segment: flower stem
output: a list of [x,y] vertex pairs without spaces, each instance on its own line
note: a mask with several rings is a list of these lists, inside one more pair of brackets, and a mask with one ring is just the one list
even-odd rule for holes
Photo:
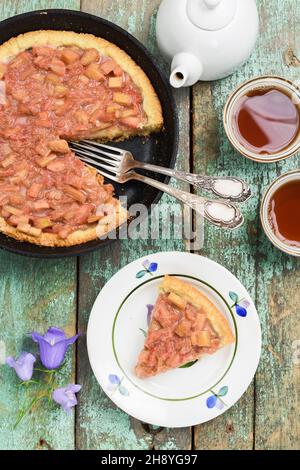
[[40,384],[40,382],[35,380],[29,379],[31,380],[25,381],[24,381],[18,384],[18,386],[28,386],[30,384]]
[[13,427],[14,431],[16,428],[25,416],[35,405],[36,403],[44,398],[46,398],[46,396],[45,394],[41,394],[43,395],[36,396],[29,404],[26,409],[20,410],[18,418]]

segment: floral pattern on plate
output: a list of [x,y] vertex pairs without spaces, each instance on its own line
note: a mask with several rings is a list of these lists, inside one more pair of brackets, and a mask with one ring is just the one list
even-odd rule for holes
[[124,379],[124,377],[123,377],[120,379],[118,375],[114,374],[110,374],[108,377],[109,382],[108,387],[107,387],[110,392],[114,393],[117,391],[122,395],[127,397],[128,395],[129,397],[129,392],[125,386],[122,383]]
[[211,409],[216,408],[220,410],[221,410],[225,407],[227,407],[226,403],[224,402],[222,398],[227,395],[228,391],[228,386],[224,386],[218,391],[220,392],[216,393],[212,390],[211,389],[212,394],[207,398],[206,403],[207,408]]
[[229,296],[230,298],[234,303],[231,307],[231,308],[235,308],[237,315],[244,318],[245,317],[248,315],[248,309],[250,305],[251,305],[249,301],[243,298],[244,299],[240,299],[238,295],[234,292],[230,291],[232,292],[229,292]]
[[144,269],[140,270],[136,275],[137,280],[138,279],[140,279],[143,277],[147,274],[149,274],[153,277],[153,273],[157,271],[158,267],[158,263],[154,262],[150,262],[147,258],[147,260],[143,261],[142,265]]

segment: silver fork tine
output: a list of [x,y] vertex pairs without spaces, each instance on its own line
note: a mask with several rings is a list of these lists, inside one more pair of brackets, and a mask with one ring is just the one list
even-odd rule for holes
[[113,167],[119,167],[119,163],[116,161],[112,160],[110,161],[104,158],[98,157],[94,159],[89,157],[86,153],[79,151],[75,153],[81,158],[81,160],[86,161],[93,164],[97,164],[100,160],[111,165]]
[[113,165],[113,163],[119,165],[120,161],[119,159],[115,159],[113,158],[110,160],[107,159],[102,156],[95,154],[95,152],[91,152],[83,150],[76,149],[75,151],[77,155],[80,155],[88,157],[93,159],[96,161],[98,161],[100,159],[104,160],[106,162],[110,161]]
[[[106,148],[105,147],[103,151],[102,148],[100,145],[93,142],[83,141],[79,141],[81,142],[77,142],[71,143],[78,148],[88,149],[93,151],[95,152],[99,151],[98,152],[104,153],[104,150],[110,150]],[[109,152],[108,155],[119,159],[121,156],[120,152],[114,153]]]
[[114,174],[118,176],[119,176],[122,174],[116,170],[118,170],[118,166],[105,165],[102,163],[97,162],[93,161],[88,158],[84,157],[82,157],[81,160],[87,163],[91,163],[93,165],[88,165],[101,170],[103,168],[110,171]]
[[[81,158],[81,162],[82,161],[89,164],[89,166],[92,166],[94,168],[98,168],[96,169],[102,168],[103,164],[95,162],[85,158]],[[112,173],[116,173],[118,169],[117,167],[110,166],[106,165],[106,169],[109,169]]]
[[108,179],[112,180],[116,182],[119,182],[119,179],[118,178],[107,173],[102,170],[99,169],[98,171],[100,174]]
[[[124,151],[115,147],[109,146],[105,144],[100,143],[95,141],[93,141],[93,146],[100,148],[102,147],[103,148],[107,150],[110,150],[116,153],[117,153],[122,156],[124,153]],[[91,143],[90,141],[86,140],[84,140],[80,141],[90,145]]]
[[91,166],[93,165],[86,165],[89,167],[93,169],[95,169],[95,166],[97,166],[98,168],[97,167],[97,172],[101,174],[103,176],[107,177],[107,178],[112,180],[116,182],[119,182],[119,179],[112,175],[107,173],[102,170],[97,165]]
[[[112,159],[117,161],[121,161],[121,156],[110,154],[112,153],[105,152],[96,148],[93,148],[92,146],[76,144],[73,146],[77,147],[74,149],[78,152],[82,152],[89,156],[90,156],[96,159],[101,157],[100,156],[101,154],[106,156]],[[90,150],[93,152],[88,152],[88,150]],[[72,147],[73,143],[71,146]],[[99,154],[100,151],[100,155]]]

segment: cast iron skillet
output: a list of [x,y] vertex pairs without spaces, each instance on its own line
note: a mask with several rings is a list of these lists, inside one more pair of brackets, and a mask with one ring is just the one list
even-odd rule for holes
[[[76,11],[59,9],[49,9],[21,14],[0,22],[0,44],[19,34],[40,29],[71,30],[77,32],[91,33],[104,38],[114,43],[127,52],[146,73],[150,79],[157,93],[162,104],[164,115],[164,130],[160,133],[147,137],[136,137],[120,144],[114,144],[131,151],[138,160],[168,167],[174,167],[178,145],[178,121],[176,107],[170,88],[164,76],[155,64],[155,60],[141,43],[123,29],[108,21],[96,16]],[[104,246],[112,240],[96,240],[83,244],[71,247],[60,247],[56,248],[44,247],[17,241],[0,233],[0,247],[13,252],[29,256],[51,258],[80,255]],[[117,195],[126,195],[128,199],[128,206],[135,203],[143,203],[148,209],[159,201],[162,194],[157,190],[137,182],[130,182],[122,186],[115,185]],[[168,178],[157,176],[156,179],[167,182]]]

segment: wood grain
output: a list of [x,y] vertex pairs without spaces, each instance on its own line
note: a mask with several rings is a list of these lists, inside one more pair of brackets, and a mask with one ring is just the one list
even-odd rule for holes
[[[0,322],[1,326],[0,339],[4,355],[16,355],[23,350],[36,351],[36,347],[27,335],[34,330],[43,333],[48,327],[53,326],[64,328],[70,335],[75,333],[76,325],[76,259],[60,260],[37,260],[7,253],[0,250]],[[0,371],[0,449],[74,449],[74,429],[75,421],[74,416],[68,416],[54,405],[46,406],[39,406],[27,417],[23,420],[16,430],[12,430],[19,408],[24,405],[24,400],[31,399],[17,385],[18,381],[13,371],[6,366],[1,366]],[[49,7],[49,1],[26,1],[0,2],[0,19],[22,12]],[[67,359],[67,365],[61,380],[62,385],[73,382],[75,366],[74,357],[69,353]],[[53,7],[60,7],[79,8],[79,1],[52,1]]]
[[[176,93],[180,122],[180,147],[177,162],[177,168],[221,175],[235,174],[248,180],[254,191],[254,196],[245,206],[246,224],[236,232],[226,233],[209,226],[205,226],[205,248],[199,252],[217,261],[232,271],[249,290],[257,305],[263,331],[263,346],[262,357],[256,378],[242,399],[230,410],[218,419],[195,428],[194,434],[190,428],[172,430],[151,427],[131,418],[115,407],[102,391],[94,378],[88,362],[86,347],[86,327],[92,305],[101,288],[115,272],[132,260],[156,251],[189,249],[189,245],[180,239],[136,240],[118,242],[81,259],[48,261],[26,258],[0,251],[0,324],[5,326],[0,330],[0,449],[188,449],[192,446],[199,449],[298,449],[300,445],[299,407],[300,369],[294,357],[294,347],[300,339],[299,305],[300,301],[300,262],[279,252],[269,243],[261,229],[258,216],[261,197],[265,188],[276,176],[290,169],[299,168],[300,158],[296,156],[278,164],[260,165],[242,158],[231,147],[225,136],[221,116],[227,96],[236,86],[248,78],[264,74],[275,74],[299,81],[300,39],[299,31],[300,3],[293,0],[262,0],[258,3],[261,20],[261,34],[255,51],[246,65],[230,77],[218,82],[196,84],[192,91],[186,89]],[[76,380],[83,385],[77,410],[70,417],[54,406],[39,407],[13,432],[12,427],[17,410],[23,402],[24,394],[16,387],[17,381],[12,370],[3,365],[4,356],[31,348],[30,339],[24,335],[34,329],[42,332],[52,325],[63,327],[71,334],[78,328],[81,336],[76,353],[77,361],[69,354],[63,382],[68,383]],[[167,73],[168,69],[157,49],[155,38],[155,14],[160,0],[60,0],[54,1],[10,0],[0,2],[0,19],[33,9],[58,8],[80,9],[110,19],[123,27],[143,42],[155,56],[163,70]],[[164,196],[159,206],[167,202],[178,211],[179,204]],[[161,212],[160,222],[165,223],[165,211]]]
[[236,86],[247,79],[258,75],[269,74],[281,75],[293,79],[297,78],[298,69],[285,63],[286,51],[288,47],[296,57],[300,49],[298,27],[300,15],[300,5],[290,0],[259,1],[261,25],[261,34],[255,51],[246,65],[233,75],[224,80],[209,84],[197,84],[193,92],[194,166],[197,172],[206,172],[210,174],[233,174],[245,178],[254,188],[254,197],[245,207],[246,224],[236,232],[225,234],[206,226],[205,249],[202,253],[226,266],[242,281],[256,301],[263,331],[263,347],[262,358],[254,386],[250,387],[246,394],[228,413],[213,421],[196,428],[195,443],[197,449],[280,449],[299,448],[299,412],[295,411],[299,405],[299,369],[292,364],[292,340],[299,338],[299,312],[296,308],[299,298],[299,262],[279,253],[266,239],[259,222],[259,209],[262,194],[269,183],[279,174],[290,169],[299,167],[299,157],[294,157],[280,164],[260,165],[243,158],[232,149],[226,138],[222,123],[222,111],[227,97]]
[[[156,429],[130,418],[124,413],[115,407],[99,388],[92,375],[86,354],[85,340],[83,337],[79,344],[78,359],[78,382],[86,384],[80,398],[76,431],[76,440],[77,448],[84,449],[148,449],[152,448],[161,449],[185,449],[191,447],[191,429],[176,430]],[[183,240],[137,240],[123,241],[80,260],[79,295],[79,328],[85,332],[88,316],[96,296],[106,281],[122,267],[136,258],[158,251],[183,250]],[[117,2],[84,0],[81,5],[82,10],[102,16],[118,24],[127,30],[144,43],[156,57],[160,57],[155,45],[154,26],[155,22],[154,13],[160,1],[121,0]],[[189,144],[186,138],[189,134],[189,91],[185,90],[177,95],[180,114],[181,141],[177,164],[179,168],[189,169]],[[163,197],[162,203],[166,204],[177,205],[173,200]],[[161,66],[166,67],[161,60]]]
[[[263,353],[256,381],[255,444],[256,449],[299,449],[300,444],[299,405],[300,375],[299,366],[293,363],[293,341],[300,339],[300,314],[298,306],[300,301],[300,265],[299,260],[281,253],[270,244],[260,228],[257,253],[257,306],[260,313],[263,329]],[[271,72],[299,82],[299,69],[292,64],[287,65],[285,59],[285,52],[289,47],[297,57],[300,51],[299,23],[300,17],[300,3],[289,0],[283,2],[277,1],[275,7],[271,9],[268,1],[261,2],[261,16],[265,18],[263,33],[261,37],[261,49],[268,59],[264,63],[262,72]],[[280,174],[299,167],[300,159],[298,155],[276,165],[272,165],[262,172],[257,172],[257,179],[261,195],[268,183]]]

